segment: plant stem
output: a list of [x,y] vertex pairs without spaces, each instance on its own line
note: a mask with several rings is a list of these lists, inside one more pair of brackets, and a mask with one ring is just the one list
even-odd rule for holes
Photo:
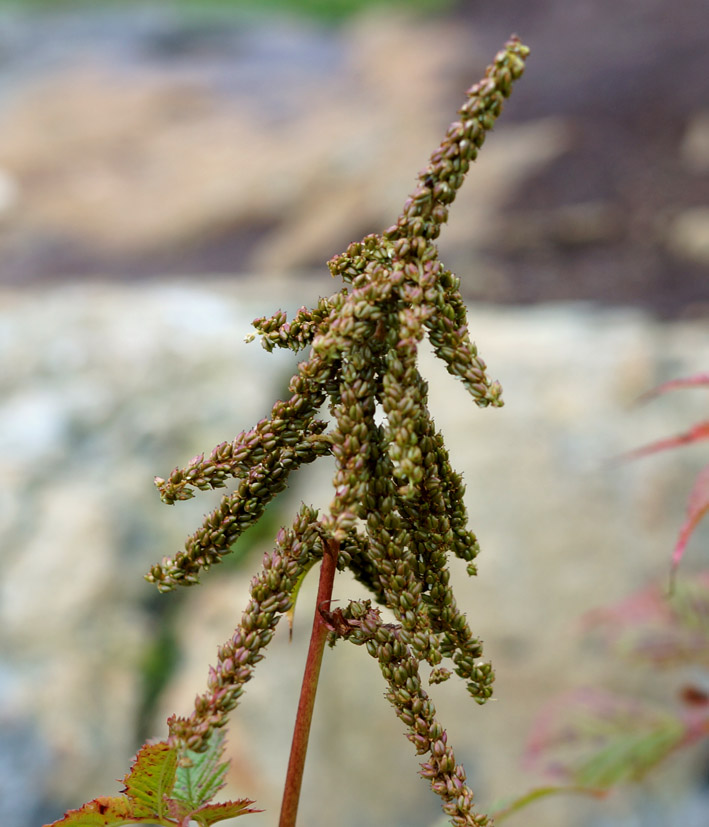
[[329,629],[323,617],[323,612],[329,612],[339,547],[338,542],[323,540],[324,552],[320,570],[320,576],[310,641],[303,678],[283,796],[279,823],[279,827],[295,827],[309,736],[323,653]]

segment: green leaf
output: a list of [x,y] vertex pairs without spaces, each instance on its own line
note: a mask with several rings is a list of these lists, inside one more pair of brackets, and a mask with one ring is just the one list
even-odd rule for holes
[[318,560],[312,559],[303,569],[303,570],[298,577],[291,593],[291,606],[286,615],[289,628],[290,637],[292,638],[295,609],[299,593],[306,576]]
[[220,761],[224,748],[222,732],[213,737],[206,753],[185,752],[179,761],[190,766],[178,766],[178,751],[164,742],[144,745],[137,754],[130,772],[125,777],[123,795],[116,797],[98,797],[78,809],[68,811],[64,818],[44,827],[119,827],[131,824],[147,824],[165,827],[186,827],[192,819],[202,827],[209,827],[221,820],[259,811],[248,807],[253,802],[247,799],[214,804],[208,803],[224,783],[224,776],[229,763]]
[[208,827],[222,820],[239,816],[246,814],[256,813],[262,811],[247,807],[253,802],[248,799],[241,799],[239,800],[207,805],[192,813],[192,819],[198,823],[202,827]]
[[[44,827],[115,827],[126,824],[135,823],[140,823],[141,818],[134,818],[134,809],[132,804],[126,797],[99,797],[85,804],[80,808],[67,811],[63,818]],[[148,819],[142,819],[144,823],[151,823]],[[152,823],[156,822],[153,818]]]
[[140,823],[168,825],[175,823],[168,819],[168,798],[174,784],[177,759],[177,751],[164,742],[144,745],[137,754],[130,772],[124,778],[124,795],[117,797],[99,797],[87,803],[77,810],[69,810],[63,819],[53,823],[52,827],[103,827]]
[[191,810],[196,810],[211,800],[224,785],[224,777],[228,767],[228,762],[221,760],[224,750],[224,735],[222,731],[215,730],[208,743],[208,747],[204,752],[184,751],[176,775],[173,793],[174,799],[185,804]]
[[166,801],[174,787],[177,764],[177,751],[165,742],[144,745],[137,754],[133,766],[124,779],[125,786],[123,793],[132,801],[135,815],[147,815],[156,814],[160,820],[167,812]]

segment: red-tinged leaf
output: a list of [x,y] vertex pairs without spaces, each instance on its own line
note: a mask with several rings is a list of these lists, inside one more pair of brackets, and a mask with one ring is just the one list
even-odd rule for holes
[[638,401],[643,402],[647,401],[655,397],[676,389],[709,385],[709,373],[699,373],[694,375],[668,381],[662,384],[642,395]]
[[664,591],[656,584],[652,585],[635,592],[615,604],[590,611],[583,617],[583,624],[586,629],[600,627],[610,633],[618,633],[626,627],[642,627],[658,623],[662,624],[667,623],[671,613]]
[[[672,572],[675,572],[682,558],[688,542],[698,523],[709,510],[709,465],[700,472],[695,482],[688,503],[686,519],[681,529],[672,557]],[[708,430],[709,434],[709,423],[707,423]]]
[[210,827],[214,824],[225,819],[234,818],[242,815],[262,812],[262,810],[251,808],[248,806],[254,802],[248,799],[241,799],[237,801],[231,801],[214,804],[207,804],[195,811],[191,815],[192,819],[198,823],[201,827]]
[[621,455],[620,460],[626,460],[635,459],[684,445],[707,439],[709,439],[709,421],[704,421],[694,426],[687,431],[669,438],[663,439],[638,448]]
[[99,797],[85,804],[80,808],[67,811],[63,818],[44,827],[117,827],[121,825],[138,823],[155,824],[157,819],[144,815],[135,817],[135,809],[129,799],[121,797]]
[[696,664],[709,662],[709,571],[704,571],[687,578],[668,596],[666,584],[655,584],[636,593],[615,605],[595,610],[584,617],[584,627],[599,634],[606,643],[621,655],[649,663],[654,667],[669,667],[684,663]]
[[124,779],[123,796],[98,798],[77,810],[69,811],[63,819],[45,827],[119,827],[130,824],[147,824],[165,827],[187,827],[194,820],[202,827],[209,827],[221,820],[260,811],[247,807],[254,802],[247,799],[210,805],[210,800],[223,785],[228,763],[220,760],[224,750],[224,733],[218,732],[212,737],[206,752],[200,753],[185,750],[178,756],[178,751],[163,741],[144,745],[137,754],[131,769]]
[[51,827],[113,827],[129,824],[152,824],[171,825],[176,823],[169,816],[169,796],[174,785],[177,762],[177,751],[163,742],[143,746],[136,755],[131,769],[125,777],[123,795],[116,797],[100,797],[86,804],[81,809],[69,811],[62,820],[55,822]]
[[635,698],[626,698],[595,690],[584,690],[555,700],[538,721],[528,746],[528,758],[546,771],[566,779],[575,786],[598,789],[638,780],[679,747],[703,735],[703,725],[667,712]]
[[177,766],[177,751],[165,742],[144,745],[137,754],[131,769],[124,779],[125,786],[123,793],[134,802],[134,807],[143,809],[148,813],[156,814],[159,818],[167,813],[166,801],[171,794],[175,781]]

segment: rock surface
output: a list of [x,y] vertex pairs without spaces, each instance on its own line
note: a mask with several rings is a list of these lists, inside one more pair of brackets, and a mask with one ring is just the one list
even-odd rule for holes
[[[188,710],[219,644],[228,637],[245,601],[250,575],[280,522],[286,522],[300,500],[326,506],[330,499],[327,462],[303,471],[277,508],[263,537],[242,541],[251,549],[242,565],[211,572],[198,589],[160,598],[140,577],[152,563],[177,550],[213,502],[207,494],[169,510],[159,503],[151,480],[257,421],[281,392],[294,362],[243,342],[251,318],[283,308],[290,311],[334,288],[329,277],[264,284],[260,277],[229,282],[147,283],[134,287],[85,284],[0,293],[0,472],[5,483],[0,498],[1,720],[0,767],[23,745],[24,788],[15,782],[0,797],[0,820],[15,827],[33,827],[96,795],[113,793],[142,737],[163,736],[165,715]],[[698,389],[631,409],[634,398],[660,381],[707,368],[709,333],[697,322],[662,324],[636,312],[561,305],[520,310],[473,306],[470,328],[493,374],[503,383],[506,405],[502,410],[475,410],[462,388],[425,353],[422,357],[434,414],[448,441],[454,465],[465,474],[470,520],[482,543],[478,578],[471,580],[458,570],[456,592],[497,671],[496,701],[479,709],[452,680],[433,694],[483,809],[494,799],[522,792],[532,781],[518,764],[534,715],[555,692],[589,682],[618,689],[641,689],[660,699],[672,696],[660,677],[625,669],[583,648],[578,620],[584,612],[622,597],[651,578],[664,577],[693,476],[705,461],[699,448],[618,466],[608,460],[639,444],[682,429],[705,415],[705,394]],[[438,818],[436,801],[416,775],[416,760],[385,700],[377,666],[361,651],[342,645],[327,654],[304,792],[303,823],[432,825]],[[293,645],[281,628],[233,720],[229,794],[252,796],[273,815],[278,806],[315,584],[307,581],[296,619]],[[547,824],[586,827],[629,804],[559,801],[538,805],[533,817]],[[176,656],[167,686],[147,689],[150,658],[170,639]],[[691,545],[686,570],[705,564],[706,528]],[[341,601],[361,592],[344,579],[336,588]]]
[[[253,317],[300,305],[334,289],[330,278],[310,272],[353,238],[389,225],[467,87],[512,30],[534,47],[529,70],[459,197],[441,245],[444,260],[461,274],[467,297],[513,304],[584,298],[628,309],[544,303],[530,311],[474,305],[470,327],[508,403],[501,411],[477,411],[455,381],[424,355],[436,419],[466,480],[470,517],[483,549],[476,581],[458,571],[458,595],[497,670],[496,702],[478,709],[452,681],[433,696],[483,808],[532,785],[519,760],[535,713],[557,691],[587,683],[642,692],[666,702],[675,690],[659,677],[611,663],[582,643],[577,617],[665,574],[693,477],[705,461],[700,447],[622,466],[608,462],[619,453],[707,418],[701,389],[630,407],[639,394],[663,380],[707,369],[709,282],[706,236],[709,166],[705,0],[685,0],[669,14],[661,0],[619,0],[610,5],[512,0],[504,5],[461,4],[452,16],[422,20],[388,13],[362,17],[336,30],[287,21],[179,17],[161,3],[35,15],[3,8],[0,40],[0,437],[0,824],[34,827],[97,795],[114,793],[142,739],[163,735],[166,714],[188,711],[218,644],[230,635],[260,555],[302,499],[325,506],[330,499],[327,463],[304,470],[259,532],[244,538],[245,560],[208,575],[200,589],[161,598],[141,577],[152,563],[176,551],[214,501],[207,495],[169,510],[159,504],[151,479],[253,424],[282,392],[295,360],[242,343]],[[439,819],[436,801],[415,774],[418,765],[384,699],[376,664],[341,645],[326,658],[304,795],[304,824],[431,826]],[[278,806],[315,585],[306,581],[292,644],[281,629],[232,723],[229,794],[256,797],[271,824]],[[681,812],[662,798],[663,778],[650,779],[645,790],[603,803],[555,800],[538,805],[531,818],[555,827],[643,824],[666,808],[668,824]],[[704,772],[690,753],[664,780],[679,790]],[[686,570],[701,566],[708,529],[704,526],[691,545]],[[686,799],[681,823],[695,825],[700,793]],[[347,581],[337,584],[342,601],[360,592]]]
[[683,0],[668,18],[665,3],[633,0],[583,6],[558,0],[540,4],[511,0],[502,7],[463,3],[449,15],[423,19],[402,13],[372,13],[333,30],[301,22],[226,13],[218,19],[180,14],[161,3],[47,14],[3,10],[4,33],[0,38],[4,72],[0,92],[0,282],[26,284],[85,275],[121,279],[193,273],[288,272],[318,266],[354,238],[390,225],[469,86],[513,30],[533,46],[529,68],[459,199],[441,249],[449,266],[479,273],[467,286],[469,298],[512,303],[584,299],[644,306],[669,317],[707,315],[709,271],[696,210],[709,202],[706,132],[709,67],[704,35],[705,0]]

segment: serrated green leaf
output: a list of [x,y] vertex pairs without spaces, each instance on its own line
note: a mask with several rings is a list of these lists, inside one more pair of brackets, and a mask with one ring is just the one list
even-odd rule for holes
[[125,787],[121,796],[96,798],[79,809],[68,811],[62,819],[44,827],[118,827],[131,824],[146,824],[164,827],[185,827],[192,819],[202,827],[209,827],[221,820],[259,811],[248,807],[253,801],[246,799],[210,805],[210,800],[223,785],[228,763],[220,761],[224,748],[224,735],[219,731],[213,736],[206,753],[182,752],[178,768],[178,750],[163,742],[143,746],[136,755],[132,768],[124,779]]
[[198,823],[201,827],[208,827],[222,820],[248,814],[256,813],[263,811],[248,807],[253,801],[246,799],[241,799],[237,801],[231,801],[214,804],[207,804],[192,813],[192,819]]
[[156,823],[156,819],[145,816],[136,816],[136,812],[131,801],[123,796],[118,797],[99,797],[85,804],[80,808],[67,811],[63,818],[44,827],[119,827],[123,825],[134,823]]
[[53,823],[50,827],[118,827],[130,824],[159,824],[168,827],[177,823],[170,818],[170,796],[174,782],[177,760],[177,751],[165,742],[143,745],[136,755],[131,769],[124,779],[123,795],[114,797],[98,797],[76,810],[69,810],[63,819]]
[[211,800],[224,785],[224,777],[228,767],[228,762],[220,760],[224,751],[224,735],[222,731],[216,730],[210,738],[207,750],[200,753],[185,749],[180,765],[177,769],[172,795],[174,799],[185,804],[191,810],[196,810]]
[[171,795],[175,781],[177,765],[177,749],[170,747],[165,741],[152,744],[146,744],[138,752],[131,770],[124,779],[125,787],[123,793],[134,801],[134,809],[138,815],[157,815],[160,819],[166,812],[166,799]]
[[117,827],[121,825],[141,823],[148,824],[172,824],[166,818],[168,814],[168,799],[174,783],[177,758],[177,751],[164,742],[143,746],[136,755],[131,769],[124,779],[124,795],[116,797],[98,797],[76,810],[69,810],[63,819],[53,823],[52,827]]

